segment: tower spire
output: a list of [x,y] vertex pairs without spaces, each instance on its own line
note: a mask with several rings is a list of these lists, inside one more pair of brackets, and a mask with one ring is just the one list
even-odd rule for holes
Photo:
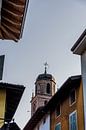
[[44,64],[45,68],[45,72],[43,73],[47,74],[48,63],[46,61]]

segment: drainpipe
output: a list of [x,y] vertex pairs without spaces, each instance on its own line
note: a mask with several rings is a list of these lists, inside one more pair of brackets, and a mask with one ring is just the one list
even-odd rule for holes
[[74,54],[80,55],[81,57],[81,71],[82,79],[83,89],[83,93],[84,107],[84,130],[86,130],[86,28],[85,30],[74,45],[71,50],[73,53]]

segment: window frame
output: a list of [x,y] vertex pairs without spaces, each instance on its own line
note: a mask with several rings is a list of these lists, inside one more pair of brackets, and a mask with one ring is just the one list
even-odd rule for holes
[[69,130],[71,130],[70,125],[70,117],[74,114],[76,113],[76,126],[77,126],[76,130],[78,130],[78,124],[77,120],[78,122],[77,117],[77,110],[73,111],[73,112],[69,114]]
[[56,130],[56,126],[60,125],[60,130],[61,130],[61,122],[60,122],[56,124],[55,129]]
[[[71,91],[69,95],[69,105],[71,106],[75,104],[76,102],[76,90],[75,89],[71,90]],[[75,92],[75,100],[72,104],[71,101],[71,94],[74,90]]]

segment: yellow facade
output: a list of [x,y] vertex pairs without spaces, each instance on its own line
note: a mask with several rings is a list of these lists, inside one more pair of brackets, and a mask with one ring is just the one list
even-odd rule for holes
[[4,123],[5,110],[6,98],[6,90],[4,89],[0,89],[0,129]]
[[82,82],[81,80],[80,86],[76,88],[76,99],[75,103],[71,106],[69,104],[69,95],[68,98],[67,98],[60,104],[61,106],[61,115],[58,117],[55,116],[56,112],[54,111],[51,112],[51,127],[50,125],[51,129],[51,130],[55,130],[55,128],[56,124],[60,122],[61,124],[61,130],[69,130],[69,116],[72,112],[77,111],[77,124],[78,130],[84,130],[84,112],[83,107],[84,109],[83,104],[84,106],[83,101],[83,89]]

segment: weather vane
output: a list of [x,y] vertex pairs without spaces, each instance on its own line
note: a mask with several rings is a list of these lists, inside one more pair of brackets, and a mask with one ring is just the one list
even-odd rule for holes
[[47,62],[44,63],[45,69],[45,73],[46,75],[47,71],[48,66],[49,66]]

